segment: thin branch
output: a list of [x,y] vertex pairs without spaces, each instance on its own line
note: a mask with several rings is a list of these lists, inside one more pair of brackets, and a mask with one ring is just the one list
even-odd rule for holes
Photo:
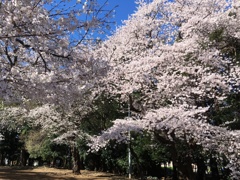
[[0,39],[6,39],[13,38],[28,37],[45,37],[51,35],[58,34],[55,32],[51,32],[53,33],[41,34],[22,34],[9,36],[9,35],[0,36]]
[[50,70],[47,66],[47,64],[45,60],[40,52],[37,53],[40,55],[40,56],[44,64],[45,70],[45,72],[49,71],[50,73]]
[[14,65],[14,64],[8,52],[8,49],[6,45],[5,47],[5,51],[6,55],[11,67],[15,66]]

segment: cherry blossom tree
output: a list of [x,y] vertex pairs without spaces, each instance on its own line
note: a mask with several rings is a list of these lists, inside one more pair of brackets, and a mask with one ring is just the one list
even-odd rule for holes
[[[8,118],[8,115],[17,116],[15,109],[22,115],[31,116],[28,112],[32,109],[41,113],[45,106],[44,104],[54,104],[62,109],[64,115],[73,113],[73,106],[79,105],[78,109],[83,115],[88,109],[94,94],[91,94],[91,90],[94,86],[100,76],[104,75],[105,64],[93,59],[90,52],[97,36],[102,34],[108,28],[113,11],[112,9],[107,9],[107,1],[99,5],[97,1],[65,1],[67,0],[53,1],[40,0],[32,1],[15,0],[13,1],[2,1],[0,15],[2,19],[0,27],[0,48],[1,54],[0,91],[1,100],[6,104],[10,105],[17,104],[23,107],[3,108],[4,114],[0,122],[8,127],[14,119]],[[49,130],[47,118],[38,118],[42,125],[45,121],[46,126],[42,127]],[[59,118],[59,122],[64,118]],[[54,122],[59,125],[62,123]]]
[[[134,93],[142,93],[143,118],[120,119],[115,121],[115,125],[94,140],[94,148],[102,147],[110,139],[116,139],[123,142],[127,140],[126,131],[145,131],[157,133],[169,141],[174,141],[175,138],[200,145],[207,151],[212,150],[220,154],[224,154],[229,160],[229,167],[232,172],[232,177],[238,179],[240,164],[238,159],[239,143],[239,130],[231,131],[224,127],[218,127],[211,125],[207,115],[210,109],[223,102],[226,97],[233,93],[239,93],[239,34],[238,17],[239,1],[211,0],[197,0],[159,1],[138,1],[139,6],[136,12],[126,21],[124,26],[120,27],[115,34],[102,44],[96,52],[96,57],[100,57],[109,63],[109,70],[108,75],[102,82],[109,93],[122,95],[122,99],[126,101]],[[192,179],[190,175],[186,175],[188,179]]]
[[[76,140],[82,134],[79,131],[78,126],[82,116],[89,110],[89,106],[94,95],[91,90],[97,83],[99,77],[104,75],[106,66],[104,62],[95,60],[91,56],[92,44],[98,43],[97,37],[101,36],[108,29],[111,22],[110,20],[113,14],[113,10],[107,8],[107,1],[103,1],[101,5],[95,0],[88,1],[62,0],[13,0],[13,1],[0,1],[0,16],[2,20],[0,24],[0,51],[2,55],[0,58],[1,63],[0,80],[0,99],[6,104],[10,106],[14,104],[22,106],[5,107],[1,112],[3,112],[0,123],[6,127],[10,127],[11,124],[20,124],[26,121],[32,126],[40,126],[42,130],[58,136],[58,140],[62,143],[66,142],[71,144],[74,148],[75,154],[79,154],[76,150]],[[80,112],[77,118],[74,114],[76,109]],[[74,172],[80,172],[78,163]]]
[[[37,94],[39,98],[41,93],[46,88],[43,86],[49,86],[48,91],[44,96],[53,94],[54,88],[50,94],[50,87],[53,84],[66,87],[72,76],[81,80],[89,78],[86,72],[90,70],[95,62],[91,61],[86,55],[91,43],[95,43],[96,37],[101,35],[104,31],[108,29],[113,11],[112,9],[107,9],[107,0],[100,5],[97,1],[93,1],[43,0],[15,0],[11,1],[1,1],[0,8],[0,16],[2,20],[0,24],[0,51],[2,55],[0,59],[1,61],[1,76],[0,85],[1,98],[11,101],[14,99],[31,98]],[[83,85],[78,84],[78,87],[73,88],[84,87],[84,82]],[[68,75],[70,69],[76,69]],[[31,89],[31,91],[26,91],[26,89]]]
[[81,108],[73,107],[67,110],[65,106],[58,106],[51,104],[45,104],[41,106],[37,105],[26,106],[6,107],[1,109],[0,126],[1,127],[0,132],[6,129],[10,131],[16,131],[21,133],[24,128],[24,125],[29,127],[32,133],[37,132],[39,136],[43,136],[54,137],[52,142],[58,144],[64,144],[68,146],[72,153],[73,171],[76,174],[80,174],[80,160],[79,151],[77,145],[77,141],[83,139],[88,140],[88,135],[81,130],[80,127],[81,120],[84,115]]
[[31,121],[32,127],[37,127],[40,129],[40,133],[45,134],[46,134],[50,137],[54,137],[53,142],[57,144],[64,144],[68,146],[71,150],[73,158],[72,157],[73,163],[73,172],[76,174],[80,174],[80,158],[79,151],[77,147],[77,141],[81,139],[86,139],[87,135],[80,129],[81,117],[84,113],[79,113],[77,112],[77,108],[73,108],[66,111],[67,110],[59,106],[58,107],[50,104],[45,104],[45,105],[30,110],[28,114],[26,116],[31,119],[33,120]]

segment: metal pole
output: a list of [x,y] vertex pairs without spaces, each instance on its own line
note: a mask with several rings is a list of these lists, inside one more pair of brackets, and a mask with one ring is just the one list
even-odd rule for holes
[[[128,141],[129,139],[128,146],[128,169],[129,179],[131,179],[131,168],[132,170],[131,163],[131,148],[130,150],[131,146],[131,133],[132,132],[128,131],[128,139],[129,137]],[[131,115],[130,102],[130,101],[129,99],[128,108],[128,116],[130,119]]]
[[129,132],[128,137],[129,135],[129,142],[128,147],[129,145],[128,150],[128,158],[129,168],[128,166],[129,170],[128,168],[129,172],[129,179],[131,179],[131,167],[132,169],[131,164],[131,152],[130,148],[131,144],[131,139],[130,141],[131,137],[131,134],[129,130],[128,134]]

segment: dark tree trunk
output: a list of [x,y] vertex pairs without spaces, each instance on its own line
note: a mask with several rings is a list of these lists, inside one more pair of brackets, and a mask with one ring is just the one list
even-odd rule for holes
[[142,180],[144,177],[142,176],[144,176],[141,164],[139,160],[139,158],[137,154],[135,152],[131,146],[130,147],[130,151],[133,157],[135,158],[136,162],[136,163],[138,174]]
[[28,161],[28,166],[33,166],[33,164],[34,162],[32,158],[29,158]]
[[25,149],[22,149],[20,153],[20,166],[26,166],[27,160],[28,156],[27,158],[27,153]]
[[212,179],[216,180],[220,179],[218,168],[218,167],[217,163],[216,158],[212,157],[210,157],[210,166]]
[[175,180],[179,180],[178,175],[177,165],[176,160],[173,160],[173,170],[172,179]]
[[81,174],[80,171],[81,162],[80,161],[80,157],[78,149],[74,146],[71,150],[72,150],[73,168],[72,169],[74,174]]
[[[166,144],[168,144],[170,149],[170,153],[172,158],[174,168],[173,171],[173,179],[176,180],[178,179],[178,174],[182,176],[184,179],[189,180],[195,180],[195,178],[192,167],[192,160],[190,156],[183,155],[178,153],[178,148],[176,143],[165,138],[164,137],[157,134],[155,134],[156,139],[158,139],[161,143]],[[177,138],[175,138],[175,135],[173,131],[171,134],[170,134],[173,140],[177,140]]]
[[228,162],[224,157],[222,164],[223,168],[222,169],[222,179],[224,180],[228,180],[231,173],[230,169],[228,168],[226,168],[226,167],[228,163]]
[[185,180],[195,180],[194,175],[192,167],[192,161],[190,157],[181,157],[178,152],[176,147],[174,143],[171,147],[170,153],[171,153],[173,164],[173,178],[174,180],[178,180],[180,178],[177,176],[181,175]]
[[67,163],[67,167],[70,171],[73,167],[72,164],[73,166],[72,159],[72,151],[71,153],[72,150],[70,146],[69,146],[68,150]]
[[192,163],[192,159],[188,156],[186,157],[184,157],[184,159],[181,165],[178,166],[180,167],[178,167],[181,172],[183,177],[185,178],[183,179],[190,180],[195,180],[195,177],[193,171]]
[[196,179],[199,180],[204,180],[205,178],[205,176],[206,166],[203,158],[197,158],[197,163],[196,161],[197,165],[197,175]]
[[5,160],[4,162],[5,158],[5,157],[3,153],[1,153],[0,156],[0,165],[3,165],[1,166],[5,165]]
[[164,163],[164,179],[166,179],[169,173],[168,172],[167,165],[168,164]]
[[173,158],[173,178],[174,180],[178,180],[180,178],[178,177],[179,175],[186,180],[195,180],[195,178],[192,167],[192,161],[190,157],[184,157],[184,160],[182,161],[177,160],[180,158],[174,158],[175,156],[176,155],[172,156]]
[[63,161],[63,168],[67,169],[68,158],[64,158]]
[[[190,156],[188,154],[187,156],[185,155],[179,154],[175,143],[171,144],[171,148],[170,152],[172,157],[173,165],[173,179],[179,179],[179,175],[180,176],[186,180],[195,180],[195,177],[193,171],[192,164],[192,160]],[[176,136],[172,135],[173,138],[176,138],[174,137]]]

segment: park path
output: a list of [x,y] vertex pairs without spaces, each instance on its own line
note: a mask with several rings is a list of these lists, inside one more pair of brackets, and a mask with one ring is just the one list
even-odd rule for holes
[[127,179],[127,178],[115,175],[110,173],[106,173],[91,171],[83,170],[81,171],[81,175],[74,175],[71,170],[42,167],[32,168],[28,167],[24,168],[14,167],[6,167],[0,166],[0,180],[120,180]]

